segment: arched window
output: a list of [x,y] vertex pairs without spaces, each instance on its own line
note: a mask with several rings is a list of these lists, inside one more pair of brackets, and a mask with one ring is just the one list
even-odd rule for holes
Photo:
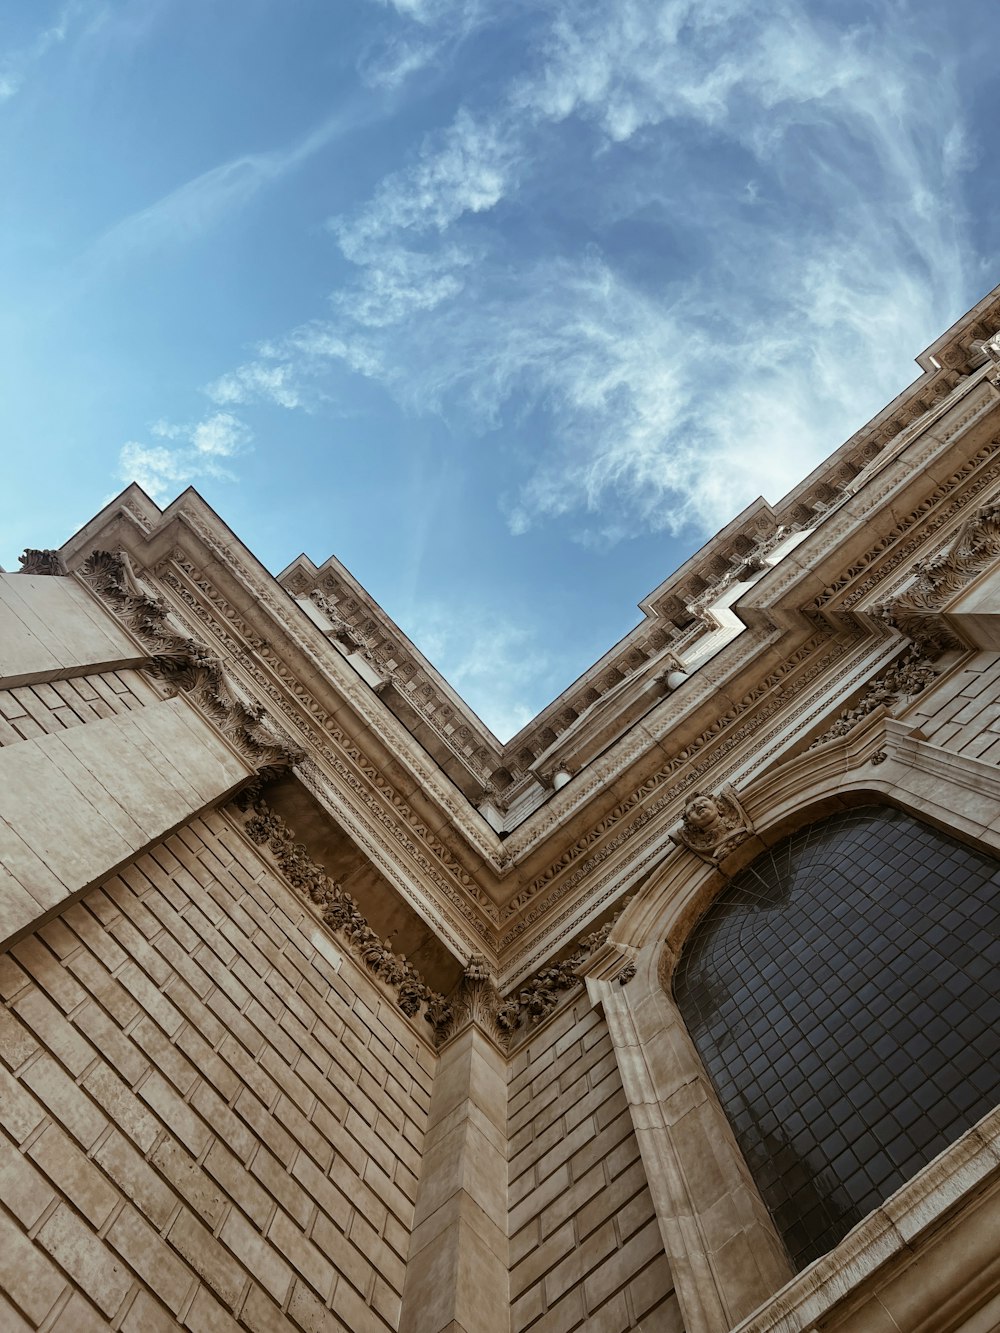
[[798,1268],[835,1246],[850,1228],[1000,1101],[1000,863],[894,808],[862,807],[815,822],[761,856],[724,890],[695,929],[681,954],[674,981],[675,997],[763,1198]]

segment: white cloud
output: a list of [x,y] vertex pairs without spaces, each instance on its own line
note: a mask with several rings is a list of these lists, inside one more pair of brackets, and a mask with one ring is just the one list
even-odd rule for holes
[[[954,86],[941,56],[933,85],[920,73],[921,38],[884,10],[885,27],[838,27],[791,0],[762,8],[748,0],[623,0],[615,5],[558,5],[535,61],[487,111],[460,110],[449,127],[428,138],[411,166],[384,179],[364,209],[335,225],[343,254],[358,267],[357,283],[337,295],[330,336],[349,346],[353,330],[366,336],[386,385],[413,411],[440,410],[474,430],[495,427],[506,412],[542,412],[550,441],[507,504],[511,531],[522,532],[543,517],[573,516],[583,540],[614,540],[635,529],[714,528],[761,491],[775,499],[908,379],[914,352],[962,307],[963,280],[955,175],[965,163]],[[592,132],[595,170],[608,172],[604,198],[614,197],[614,156],[622,143],[648,161],[647,176],[633,170],[621,215],[650,207],[717,253],[717,265],[663,291],[625,275],[612,253],[541,259],[512,270],[478,221],[504,202],[515,208],[524,189],[558,191],[560,127],[570,120]],[[663,158],[687,140],[697,124],[708,152],[742,153],[753,171],[753,189],[724,196],[692,178],[664,176]]]
[[[485,92],[422,142],[409,164],[385,177],[365,205],[330,225],[356,277],[332,296],[332,314],[258,348],[254,358],[207,389],[220,406],[265,399],[292,408],[318,402],[331,361],[380,382],[412,412],[440,412],[469,435],[530,417],[540,446],[503,501],[512,533],[559,518],[584,542],[611,542],[640,530],[714,529],[760,492],[775,500],[912,377],[912,355],[967,304],[959,173],[968,166],[954,80],[945,50],[930,50],[918,24],[889,3],[873,6],[861,26],[823,16],[800,0],[620,0],[614,5],[565,0],[549,8],[521,71],[491,100]],[[572,227],[586,221],[598,240],[537,249],[532,260],[505,249],[504,216],[529,229],[536,210],[561,217]],[[653,218],[663,238],[692,260],[648,273],[618,250],[612,227],[635,218]],[[399,0],[394,8],[436,40],[447,4]]]
[[137,481],[154,500],[161,503],[174,495],[182,485],[187,485],[205,477],[232,480],[234,475],[218,460],[232,458],[245,451],[253,437],[246,424],[229,412],[218,412],[193,424],[183,425],[158,420],[149,427],[149,433],[155,440],[171,442],[151,445],[135,440],[126,442],[119,454],[119,478],[125,482]]
[[370,204],[352,220],[339,220],[333,225],[343,253],[354,262],[366,263],[377,249],[398,232],[440,232],[467,213],[481,213],[494,207],[512,184],[517,152],[506,125],[477,118],[462,108],[445,132],[428,137],[414,165],[383,180]]
[[121,449],[119,459],[119,474],[122,481],[139,483],[154,500],[161,501],[178,484],[187,484],[195,474],[188,464],[185,455],[163,446],[149,446],[137,441],[128,441]]
[[270,365],[260,361],[245,364],[219,378],[206,388],[207,395],[219,404],[242,404],[257,400],[271,400],[283,407],[294,408],[302,405],[301,395],[291,382],[291,371],[289,365]]
[[357,335],[349,343],[324,323],[316,322],[301,326],[282,338],[261,343],[256,349],[257,357],[205,386],[204,393],[219,406],[243,405],[258,402],[269,402],[281,407],[311,409],[324,398],[323,382],[332,362],[342,363],[353,372],[374,378],[382,377],[385,369],[379,355],[363,337]]
[[251,433],[244,423],[229,412],[219,412],[197,423],[191,432],[191,443],[198,454],[219,457],[230,457],[237,453],[251,437]]

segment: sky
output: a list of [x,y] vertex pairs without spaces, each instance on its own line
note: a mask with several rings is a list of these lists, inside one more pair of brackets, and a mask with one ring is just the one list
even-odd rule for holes
[[1000,0],[969,0],[957,12],[935,0],[110,0],[8,0],[0,9],[0,565],[14,569],[23,546],[58,546],[132,479],[163,505],[191,484],[275,573],[300,553],[341,559],[502,740],[512,734],[639,621],[635,604],[758,494],[774,502],[917,375],[912,358],[1000,280],[998,166]]

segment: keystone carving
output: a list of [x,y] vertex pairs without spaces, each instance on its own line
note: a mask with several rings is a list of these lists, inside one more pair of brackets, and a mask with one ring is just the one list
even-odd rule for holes
[[[871,682],[865,692],[853,707],[842,712],[834,723],[808,746],[811,751],[831,740],[845,736],[860,722],[880,706],[892,710],[904,707],[938,675],[938,670],[915,650],[911,650],[881,676]],[[882,762],[875,756],[872,763]]]
[[950,545],[940,554],[916,566],[917,580],[898,596],[876,608],[876,612],[890,625],[908,637],[925,657],[933,659],[948,650],[965,646],[944,618],[942,609],[974,578],[1000,557],[1000,505],[994,503],[982,508],[963,525]]
[[305,754],[275,727],[261,704],[246,699],[230,680],[224,666],[204,643],[173,633],[166,623],[169,612],[165,600],[151,596],[140,584],[125,552],[94,551],[79,571],[86,582],[124,625],[150,651],[146,670],[169,685],[172,694],[186,693],[225,738],[259,771],[272,774],[301,762]]
[[57,549],[46,549],[26,548],[23,554],[18,557],[21,568],[20,573],[35,575],[66,575],[68,572]]
[[296,842],[294,833],[260,796],[260,780],[245,788],[235,803],[245,814],[243,829],[254,844],[266,846],[292,886],[316,904],[326,925],[345,941],[353,957],[373,975],[396,993],[396,1004],[407,1017],[415,1017],[423,1005],[425,1020],[431,1025],[437,1044],[452,1030],[454,1011],[448,999],[430,989],[405,955],[394,952],[388,939],[382,939],[364,917],[356,900],[331,877],[323,866],[312,860],[303,844]]
[[671,840],[677,845],[688,849],[709,863],[717,864],[735,848],[754,834],[753,826],[732,788],[727,786],[717,795],[700,791],[691,792],[686,799],[681,821],[670,834]]

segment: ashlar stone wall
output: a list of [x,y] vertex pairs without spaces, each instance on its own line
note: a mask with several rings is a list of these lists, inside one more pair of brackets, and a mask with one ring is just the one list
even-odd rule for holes
[[946,748],[957,754],[995,764],[1000,757],[1000,653],[982,651],[971,656],[962,663],[961,667],[921,693],[911,715],[911,720],[934,745]]
[[508,1104],[511,1333],[564,1333],[585,1328],[590,1333],[620,1333],[631,1328],[653,1333],[681,1333],[683,1326],[612,1045],[604,1020],[583,995],[563,1007],[511,1061]]
[[111,1327],[134,1333],[166,1329],[377,1333],[397,1323],[435,1056],[271,871],[223,813],[194,820],[0,956],[0,1168],[5,1184],[0,1230],[0,1327],[78,1333]]
[[132,668],[117,671],[92,673],[65,679],[56,679],[0,690],[0,746],[6,746],[41,735],[51,735],[88,722],[125,714],[158,701],[158,696],[141,673]]

